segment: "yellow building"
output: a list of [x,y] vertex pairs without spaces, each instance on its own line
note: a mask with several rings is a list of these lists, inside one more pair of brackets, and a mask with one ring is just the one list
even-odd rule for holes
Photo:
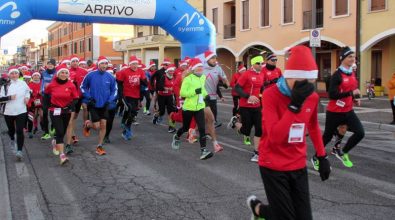
[[[361,77],[360,82],[362,84],[372,79],[376,81],[376,85],[385,86],[386,82],[390,79],[395,71],[395,0],[366,0],[361,2],[361,51]],[[364,85],[362,87],[364,90]]]
[[[134,34],[133,38],[115,42],[114,45],[114,50],[118,51],[123,52],[123,57],[124,63],[127,63],[130,56],[134,55],[142,59],[143,63],[148,64],[152,60],[159,64],[163,61],[164,58],[169,58],[173,63],[177,64],[180,59],[181,54],[180,43],[176,40],[164,30],[156,26],[147,26],[135,25],[134,30]],[[204,0],[185,0],[203,14],[204,6]]]
[[[285,60],[284,56],[286,52],[290,47],[301,44],[309,45],[309,38],[312,25],[312,0],[209,0],[207,4],[206,16],[213,22],[217,29],[217,54],[225,72],[229,75],[236,70],[237,63],[242,61],[246,64],[250,57],[263,51],[270,51],[278,55],[278,66],[283,70]],[[319,90],[325,90],[325,86],[324,79],[336,70],[339,63],[338,55],[340,48],[347,45],[354,49],[356,46],[356,1],[340,0],[316,0],[316,20],[317,28],[320,29],[322,43],[320,48],[317,48],[317,63],[319,67]]]

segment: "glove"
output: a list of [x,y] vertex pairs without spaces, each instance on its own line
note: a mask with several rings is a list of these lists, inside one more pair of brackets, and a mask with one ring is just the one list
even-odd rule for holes
[[201,94],[202,93],[202,89],[200,88],[196,89],[195,90],[196,95],[197,94]]
[[319,157],[317,157],[319,161],[319,170],[320,176],[322,181],[324,181],[328,179],[331,172],[331,168],[330,163],[327,158],[329,157],[326,154],[325,156]]
[[295,81],[295,83],[291,93],[291,102],[288,106],[289,110],[295,113],[301,112],[299,111],[302,106],[307,97],[311,95],[314,91],[314,89],[315,89],[313,84],[308,82],[306,78],[305,80],[301,81]]
[[91,98],[88,103],[88,106],[93,107],[95,107],[96,103],[96,101],[92,98]]
[[271,84],[277,83],[278,79],[279,78],[274,78],[276,79],[271,80]]

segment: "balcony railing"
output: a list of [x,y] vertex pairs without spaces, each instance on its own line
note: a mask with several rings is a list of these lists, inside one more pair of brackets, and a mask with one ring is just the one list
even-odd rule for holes
[[224,25],[224,39],[226,39],[235,38],[236,32],[235,30],[237,29],[235,27],[237,26],[234,24],[227,24],[229,25]]
[[114,42],[114,49],[117,51],[121,51],[125,49],[129,45],[134,45],[154,43],[166,41],[174,41],[174,40],[171,36],[163,35],[146,35],[148,36],[139,37],[123,40],[118,41]]
[[[304,30],[308,29],[312,29],[312,11],[304,11],[303,14],[303,28]],[[323,26],[323,9],[317,9],[316,14],[316,28],[322,28]]]

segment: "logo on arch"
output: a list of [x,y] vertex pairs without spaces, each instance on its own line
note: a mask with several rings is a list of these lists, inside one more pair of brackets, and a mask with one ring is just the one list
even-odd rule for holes
[[174,27],[179,26],[178,29],[179,32],[197,32],[204,31],[204,27],[203,26],[205,23],[205,21],[202,15],[201,16],[198,12],[194,12],[191,16],[189,13],[185,13],[173,26]]
[[16,3],[12,1],[9,1],[1,5],[0,6],[0,10],[1,14],[0,21],[0,25],[14,25],[16,21],[14,20],[21,16],[21,14]]

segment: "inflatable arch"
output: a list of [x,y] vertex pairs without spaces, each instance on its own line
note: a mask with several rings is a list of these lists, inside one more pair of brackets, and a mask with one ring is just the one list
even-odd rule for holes
[[215,51],[215,27],[210,21],[184,0],[0,0],[0,36],[2,36],[23,24],[32,19],[74,22],[121,24],[129,24],[142,25],[159,26],[168,32],[176,39],[181,42],[181,57],[189,56],[192,57],[200,55],[209,49]]

